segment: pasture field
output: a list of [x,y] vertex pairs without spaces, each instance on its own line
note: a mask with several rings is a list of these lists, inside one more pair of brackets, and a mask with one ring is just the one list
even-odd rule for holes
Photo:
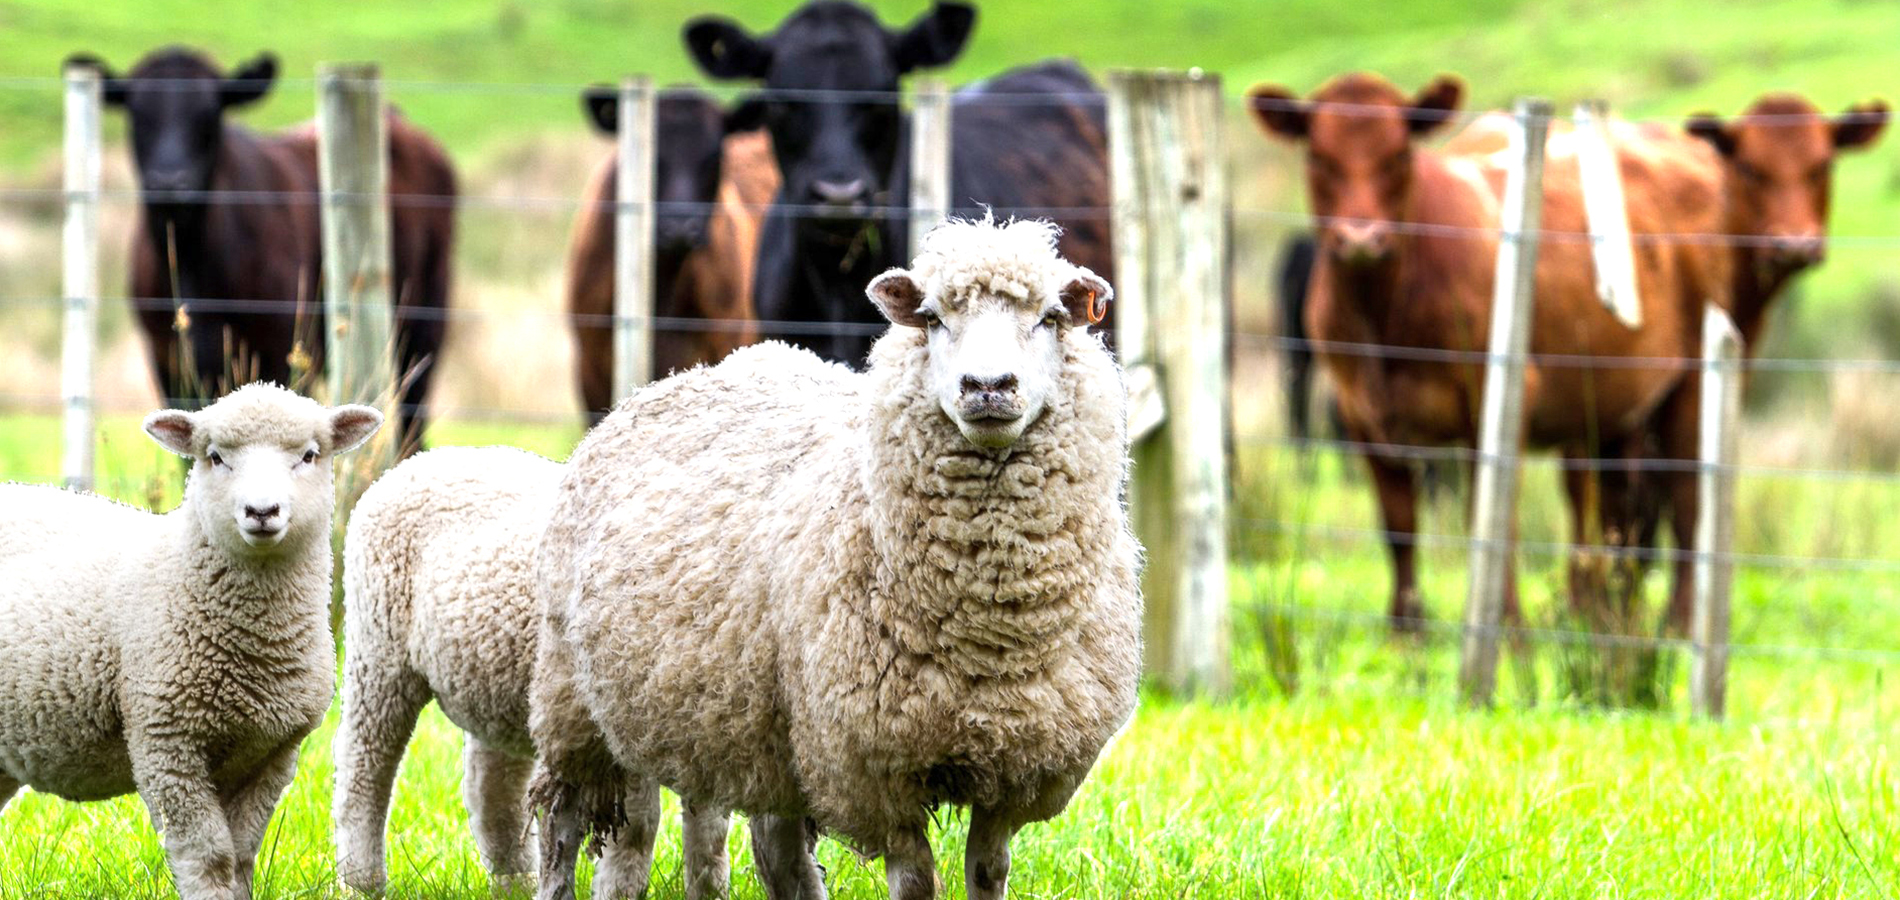
[[[1026,898],[1487,897],[1885,897],[1900,889],[1900,780],[1895,773],[1900,697],[1884,685],[1900,608],[1892,575],[1743,569],[1736,594],[1734,661],[1727,723],[1690,722],[1686,715],[1687,652],[1666,650],[1656,662],[1656,711],[1610,710],[1588,702],[1594,651],[1567,643],[1555,600],[1562,573],[1550,557],[1525,554],[1527,623],[1542,630],[1501,669],[1500,709],[1473,713],[1455,703],[1456,647],[1448,624],[1416,638],[1388,638],[1380,621],[1387,574],[1381,550],[1341,535],[1372,520],[1367,489],[1354,470],[1326,457],[1242,450],[1234,531],[1234,696],[1222,701],[1181,701],[1151,694],[1066,814],[1018,836],[1012,895]],[[0,900],[48,897],[162,897],[170,887],[159,845],[136,799],[78,806],[27,793],[0,815]],[[431,708],[401,775],[392,826],[392,896],[478,898],[490,896],[460,806],[459,734]],[[1807,556],[1848,556],[1891,543],[1894,491],[1862,484],[1837,493],[1765,479],[1743,482],[1741,548]],[[311,740],[260,858],[259,898],[337,897],[327,823],[333,715]],[[138,436],[133,418],[108,419],[101,468],[109,490],[131,502],[175,503],[179,467]],[[58,464],[51,417],[0,418],[0,465],[49,479]],[[434,443],[511,443],[559,456],[579,436],[576,426],[535,429],[444,423]],[[1450,548],[1424,554],[1428,603],[1442,624],[1450,622],[1462,597],[1463,554]],[[821,849],[835,897],[882,897],[881,869],[828,842]],[[1531,465],[1526,472],[1525,540],[1560,540],[1554,475]],[[946,815],[940,827],[940,869],[953,897],[960,895],[962,821]],[[670,805],[653,896],[680,897],[678,842]],[[1462,534],[1455,490],[1428,505],[1424,530]],[[735,897],[760,897],[740,828],[732,839]],[[1306,532],[1248,527],[1272,520],[1306,525]],[[1653,604],[1664,588],[1654,575],[1644,586]]]

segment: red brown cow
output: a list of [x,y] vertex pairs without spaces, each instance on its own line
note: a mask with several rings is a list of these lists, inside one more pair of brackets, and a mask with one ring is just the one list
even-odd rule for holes
[[[767,136],[748,115],[757,110],[744,103],[728,117],[705,95],[668,88],[657,109],[656,193],[661,214],[657,223],[653,314],[668,321],[654,331],[653,370],[657,375],[718,361],[732,350],[758,339],[751,289],[761,223],[780,182]],[[609,155],[589,181],[569,249],[567,300],[575,331],[577,379],[586,411],[595,422],[610,408],[613,367],[612,315],[614,310],[614,218],[611,204],[616,194],[617,159]],[[584,95],[595,123],[604,133],[613,133],[612,93]]]
[[1757,99],[1736,122],[1726,122],[1707,112],[1689,118],[1687,131],[1711,143],[1724,159],[1722,232],[1759,239],[1733,245],[1731,308],[1749,353],[1756,352],[1768,311],[1794,275],[1819,263],[1824,257],[1833,165],[1839,151],[1866,148],[1878,139],[1890,116],[1888,104],[1879,98],[1856,104],[1837,117],[1829,117],[1804,98],[1788,93],[1769,93]]
[[[130,290],[160,389],[173,404],[200,401],[260,378],[291,386],[298,369],[320,373],[324,348],[316,134],[309,126],[274,135],[258,135],[227,120],[226,111],[262,99],[276,79],[277,60],[267,53],[225,75],[203,53],[170,46],[153,52],[121,78],[96,57],[76,54],[67,64],[92,66],[102,74],[104,103],[126,110],[142,199],[140,223],[132,238]],[[405,453],[418,447],[426,418],[422,412],[442,341],[449,286],[456,178],[445,153],[431,138],[391,111],[388,118],[393,284],[398,370],[407,380],[400,403]]]
[[[1395,626],[1404,628],[1423,614],[1416,582],[1416,473],[1395,445],[1473,445],[1481,402],[1482,368],[1471,355],[1486,350],[1504,169],[1488,156],[1442,153],[1419,147],[1420,139],[1442,128],[1461,104],[1462,82],[1442,76],[1412,97],[1377,76],[1355,73],[1333,79],[1306,101],[1275,85],[1252,90],[1253,110],[1269,132],[1306,145],[1309,198],[1320,232],[1320,255],[1307,302],[1307,327],[1337,391],[1348,438],[1365,444],[1395,569],[1390,611]],[[1548,162],[1544,183],[1544,235],[1539,244],[1532,337],[1533,353],[1634,358],[1694,356],[1703,301],[1721,284],[1719,260],[1696,243],[1639,240],[1635,245],[1644,326],[1630,330],[1598,301],[1575,158],[1559,154]],[[1676,401],[1685,378],[1679,366],[1532,364],[1526,368],[1526,441],[1582,458],[1618,454],[1617,442],[1637,437],[1657,416],[1680,417],[1694,411]],[[1697,149],[1688,141],[1619,146],[1619,166],[1628,190],[1631,228],[1637,235],[1666,233],[1697,225],[1657,200],[1693,191],[1696,182],[1677,173]],[[1593,479],[1586,474],[1568,478],[1579,544],[1595,542]],[[1716,198],[1710,193],[1701,205],[1712,229]],[[1515,586],[1507,598],[1507,616],[1517,617]],[[1464,354],[1452,360],[1430,358],[1434,350]],[[1382,356],[1376,347],[1400,348]]]

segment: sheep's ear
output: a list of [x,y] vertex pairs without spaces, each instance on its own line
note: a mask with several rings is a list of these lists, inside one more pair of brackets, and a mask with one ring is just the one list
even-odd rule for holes
[[876,277],[867,287],[867,295],[889,321],[896,325],[917,328],[924,328],[926,323],[920,309],[925,299],[923,291],[909,271],[899,268],[893,268]]
[[232,71],[224,81],[221,90],[223,105],[228,108],[249,104],[261,99],[269,92],[277,76],[278,62],[274,54],[266,51]]
[[1077,266],[1075,276],[1060,290],[1060,298],[1067,312],[1072,326],[1092,325],[1101,322],[1106,315],[1108,306],[1113,297],[1113,290],[1105,281],[1087,269]]
[[1248,93],[1248,106],[1260,124],[1268,133],[1289,140],[1298,140],[1306,138],[1311,105],[1299,98],[1284,86],[1264,84],[1253,87]]
[[1885,100],[1879,98],[1854,104],[1832,123],[1833,142],[1837,149],[1853,149],[1867,146],[1878,139],[1890,116],[1889,107]]
[[605,85],[594,85],[583,90],[581,97],[583,109],[588,119],[600,133],[610,135],[617,133],[618,117],[618,95],[615,88]]
[[1716,114],[1703,112],[1695,114],[1689,117],[1685,124],[1685,130],[1691,135],[1708,142],[1723,156],[1731,156],[1735,148],[1735,139],[1730,129]]
[[147,416],[143,423],[143,430],[165,449],[181,456],[194,458],[193,440],[196,424],[192,414],[181,410],[168,409],[154,412]]
[[384,417],[380,411],[372,407],[354,404],[334,407],[330,412],[332,432],[332,453],[339,454],[355,449],[371,437],[383,423]]

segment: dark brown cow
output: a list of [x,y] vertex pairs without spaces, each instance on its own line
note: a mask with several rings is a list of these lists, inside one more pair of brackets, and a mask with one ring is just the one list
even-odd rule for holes
[[[315,128],[307,126],[277,135],[258,135],[228,121],[224,112],[262,99],[275,80],[277,61],[266,53],[225,76],[206,55],[171,46],[152,52],[121,78],[95,57],[76,54],[67,64],[91,65],[102,74],[104,103],[126,110],[143,205],[131,252],[130,293],[146,338],[158,385],[169,403],[194,404],[259,378],[292,386],[295,373],[321,371],[324,348]],[[404,452],[417,448],[426,419],[423,408],[443,334],[449,288],[455,176],[445,153],[432,139],[391,111],[388,118],[397,368],[408,381],[400,401]]]
[[1722,230],[1728,234],[1761,239],[1733,246],[1731,308],[1750,354],[1756,352],[1769,309],[1794,275],[1821,262],[1825,249],[1833,164],[1839,151],[1866,148],[1878,139],[1890,116],[1888,104],[1879,98],[1856,104],[1831,119],[1802,96],[1772,92],[1757,99],[1736,122],[1724,122],[1711,113],[1690,117],[1686,130],[1712,144],[1724,159]]
[[[1333,80],[1304,102],[1282,87],[1261,86],[1251,92],[1255,114],[1271,133],[1303,142],[1307,149],[1309,199],[1320,230],[1320,254],[1307,303],[1307,329],[1334,384],[1349,439],[1365,444],[1395,567],[1390,614],[1401,628],[1423,614],[1415,583],[1416,473],[1402,453],[1382,450],[1381,445],[1473,445],[1481,403],[1482,367],[1469,356],[1486,350],[1504,169],[1490,156],[1442,153],[1418,147],[1419,139],[1443,127],[1462,100],[1462,82],[1443,76],[1410,98],[1376,75],[1350,74]],[[1719,264],[1698,243],[1636,241],[1644,325],[1630,330],[1597,300],[1575,158],[1554,154],[1546,169],[1532,336],[1533,353],[1635,358],[1694,356],[1702,304],[1720,284]],[[1676,402],[1685,378],[1677,366],[1533,364],[1526,368],[1526,441],[1576,456],[1618,455],[1618,442],[1641,436],[1654,418],[1692,416],[1693,408]],[[1693,190],[1694,182],[1677,175],[1681,159],[1696,150],[1687,140],[1619,147],[1619,165],[1628,190],[1631,227],[1636,234],[1662,234],[1694,227],[1655,200]],[[1571,493],[1579,544],[1597,541],[1595,481],[1586,474],[1565,479]],[[1356,352],[1353,345],[1400,348],[1388,356]],[[1466,354],[1457,360],[1430,359],[1433,350]],[[1706,196],[1707,227],[1713,227],[1715,196]],[[1517,617],[1514,585],[1506,614]]]
[[[742,103],[728,115],[703,93],[668,88],[657,107],[656,199],[660,213],[655,230],[654,316],[664,320],[653,334],[653,371],[658,375],[718,361],[735,348],[758,340],[751,290],[761,223],[780,182],[768,139],[753,117],[757,106]],[[587,185],[569,246],[567,301],[575,332],[577,381],[587,413],[594,422],[610,408],[613,366],[612,316],[614,307],[614,217],[611,205],[616,194],[617,157],[609,155]],[[610,93],[589,92],[584,98],[594,124],[605,134],[616,130]]]

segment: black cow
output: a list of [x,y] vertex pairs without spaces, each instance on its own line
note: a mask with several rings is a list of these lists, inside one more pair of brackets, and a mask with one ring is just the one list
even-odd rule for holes
[[[276,78],[277,60],[266,52],[225,76],[207,56],[186,48],[168,47],[151,52],[123,77],[93,55],[77,54],[67,64],[92,66],[102,74],[105,105],[126,110],[143,207],[131,250],[130,293],[160,387],[171,404],[195,405],[253,379],[293,386],[294,374],[321,372],[324,346],[316,134],[310,125],[275,135],[259,135],[227,120],[226,111],[253,103],[267,94]],[[455,177],[445,153],[433,140],[392,112],[389,117],[393,268],[398,374],[408,380],[401,399],[405,453],[417,447],[425,421],[422,409],[442,340],[449,285]]]
[[1304,320],[1308,290],[1316,258],[1317,240],[1311,233],[1301,232],[1288,239],[1282,250],[1276,275],[1281,334],[1285,342],[1282,354],[1289,433],[1302,441],[1310,436],[1310,402],[1313,362],[1312,349],[1306,344],[1307,334]]
[[[942,1],[901,31],[888,30],[868,8],[840,0],[817,0],[798,9],[770,35],[756,36],[724,17],[703,17],[687,24],[684,41],[700,67],[713,78],[756,80],[766,88],[762,111],[784,182],[763,227],[754,295],[763,335],[799,343],[830,359],[861,366],[882,322],[863,294],[871,277],[908,261],[908,127],[898,101],[899,77],[912,71],[947,64],[960,53],[975,24],[974,7]],[[1104,112],[1100,91],[1073,63],[1055,62],[1026,67],[958,92],[954,101],[951,194],[954,207],[966,214],[992,208],[998,216],[1082,207],[1105,208],[1109,203]],[[1064,226],[1063,253],[1110,278],[1106,215],[1048,216]],[[849,333],[817,335],[801,329],[773,330],[773,321],[836,324]]]

